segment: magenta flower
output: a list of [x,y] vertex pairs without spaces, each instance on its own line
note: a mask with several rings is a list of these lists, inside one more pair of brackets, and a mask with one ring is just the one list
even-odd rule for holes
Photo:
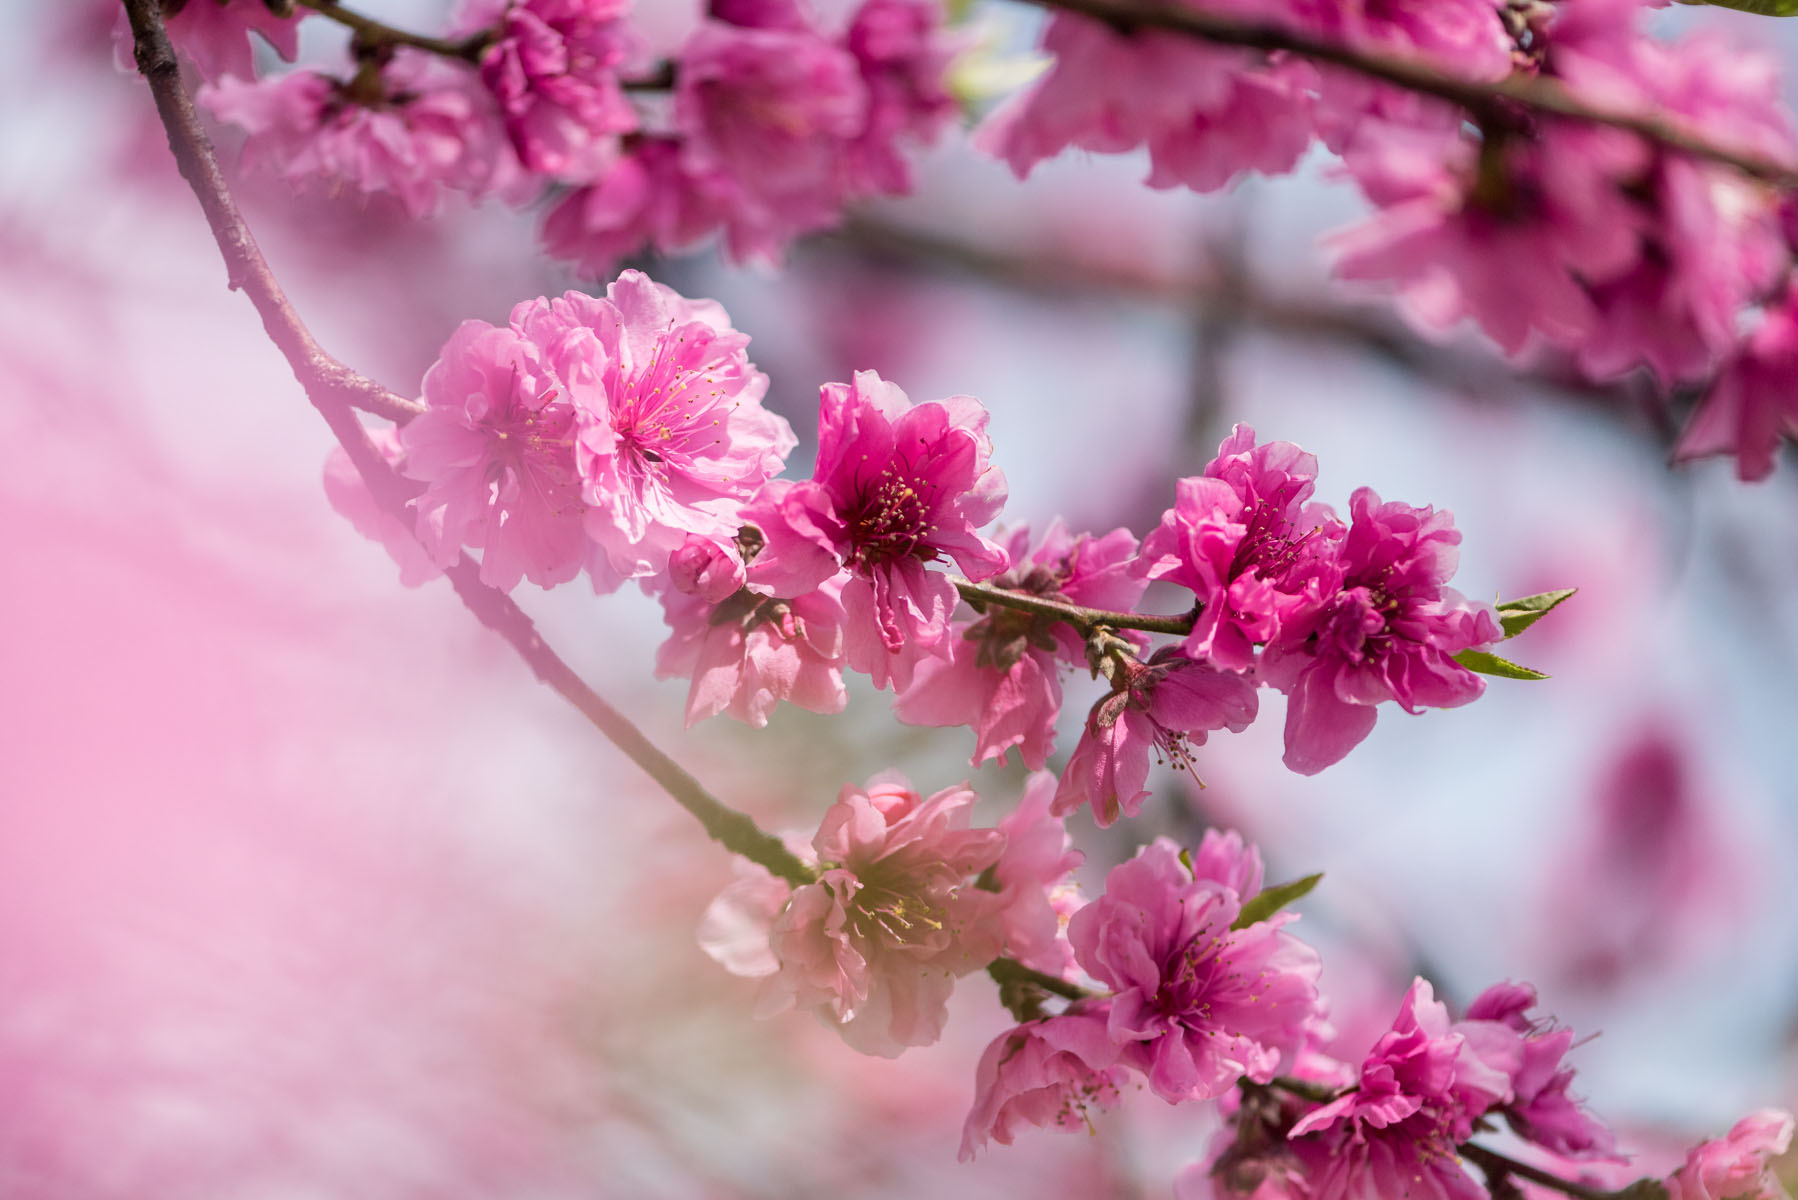
[[716,181],[690,175],[680,164],[680,142],[669,138],[629,138],[625,153],[591,184],[570,190],[546,215],[541,234],[548,254],[574,263],[584,275],[610,275],[619,260],[652,246],[663,253],[689,249],[714,230],[723,219],[723,193]]
[[[277,16],[263,0],[162,0],[160,6],[169,38],[176,48],[189,58],[204,78],[215,81],[230,75],[246,81],[255,79],[253,34],[258,35],[285,60],[292,63],[298,53],[298,16]],[[131,69],[132,37],[128,20],[121,9],[115,25],[115,57],[122,69]]]
[[1231,928],[1246,897],[1214,878],[1196,878],[1181,861],[1179,848],[1168,839],[1158,839],[1107,875],[1105,895],[1074,914],[1067,931],[1080,967],[1114,991],[1107,1029],[1123,1049],[1121,1061],[1146,1073],[1152,1091],[1169,1102],[1217,1097],[1243,1076],[1265,1084],[1304,1043],[1308,1024],[1318,1015],[1317,979],[1322,965],[1317,953],[1280,928],[1294,918],[1286,913],[1237,931]]
[[683,167],[692,176],[713,180],[726,199],[725,216],[729,247],[734,257],[773,258],[793,235],[836,223],[844,198],[843,157],[847,147],[863,133],[869,100],[855,56],[806,28],[746,28],[708,20],[682,48],[674,101],[675,125],[684,138]]
[[1148,579],[1170,581],[1192,589],[1201,607],[1193,628],[1181,647],[1187,655],[1226,670],[1245,671],[1254,666],[1256,645],[1274,640],[1287,614],[1311,602],[1303,586],[1316,575],[1313,560],[1332,547],[1342,528],[1326,505],[1306,505],[1316,476],[1316,459],[1288,442],[1256,444],[1253,429],[1238,423],[1202,476],[1178,480],[1175,507],[1164,514],[1160,525],[1145,538],[1140,564]]
[[1192,747],[1204,744],[1209,731],[1224,728],[1237,733],[1253,722],[1259,707],[1254,686],[1246,679],[1179,656],[1170,646],[1145,663],[1128,661],[1121,667],[1115,690],[1091,709],[1084,732],[1062,774],[1053,810],[1064,815],[1088,804],[1099,827],[1110,826],[1121,814],[1134,816],[1147,794],[1146,786],[1151,756],[1190,771]]
[[1002,939],[996,894],[974,886],[974,879],[998,861],[1005,838],[998,830],[967,828],[976,795],[964,786],[948,788],[924,801],[891,772],[870,782],[866,790],[847,785],[828,811],[812,843],[821,872],[817,882],[798,887],[772,923],[768,945],[778,968],[764,982],[757,1014],[767,1016],[793,1007],[810,1008],[862,1053],[894,1058],[907,1047],[931,1044],[941,1034],[955,977],[980,968],[997,956]]
[[1726,364],[1692,416],[1679,441],[1675,454],[1681,461],[1721,452],[1735,455],[1738,476],[1745,480],[1761,480],[1772,472],[1781,438],[1798,438],[1798,392],[1791,383],[1798,375],[1798,291],[1788,289]]
[[1454,707],[1482,695],[1484,680],[1454,661],[1455,653],[1497,640],[1502,632],[1489,606],[1473,604],[1445,585],[1456,569],[1460,536],[1449,513],[1392,502],[1382,503],[1371,489],[1361,488],[1351,498],[1352,521],[1333,567],[1340,585],[1322,590],[1322,602],[1287,618],[1280,639],[1263,652],[1260,677],[1288,695],[1285,764],[1295,772],[1312,775],[1339,760],[1372,731],[1379,702],[1394,700],[1411,713],[1423,707]]
[[976,1097],[965,1124],[958,1159],[967,1163],[990,1140],[1009,1146],[1021,1127],[1050,1127],[1069,1132],[1092,1129],[1091,1115],[1117,1105],[1127,1073],[1114,1065],[1119,1050],[1107,1031],[1107,1005],[1096,1002],[1081,1002],[1060,1015],[1016,1026],[997,1037],[983,1053],[976,1071]]
[[1789,1200],[1788,1194],[1768,1163],[1788,1151],[1793,1135],[1794,1119],[1790,1113],[1765,1109],[1740,1120],[1724,1139],[1703,1142],[1689,1153],[1685,1163],[1665,1180],[1669,1200]]
[[1481,1061],[1509,1076],[1511,1096],[1502,1111],[1516,1134],[1562,1158],[1625,1160],[1615,1154],[1615,1140],[1609,1129],[1567,1093],[1575,1072],[1560,1065],[1573,1043],[1573,1032],[1525,1015],[1536,1005],[1536,993],[1530,985],[1504,983],[1489,988],[1469,1005],[1465,1018],[1454,1026]]
[[492,29],[494,38],[481,57],[479,73],[504,114],[506,131],[521,162],[529,169],[570,182],[584,182],[606,172],[618,153],[618,135],[635,130],[639,120],[617,80],[616,70],[631,51],[631,36],[623,19],[629,0],[471,0],[459,14],[454,27],[464,35]]
[[1313,1200],[1358,1200],[1362,1197],[1430,1197],[1439,1200],[1480,1200],[1486,1193],[1460,1166],[1456,1147],[1470,1136],[1475,1122],[1494,1105],[1510,1097],[1507,1074],[1484,1063],[1450,1025],[1447,1009],[1435,999],[1428,983],[1417,978],[1406,997],[1391,1031],[1382,1036],[1362,1064],[1357,1088],[1309,1113],[1292,1127],[1293,1149],[1307,1166]]
[[718,600],[710,598],[721,586],[716,572],[704,568],[690,572],[677,562],[670,565],[674,583],[661,596],[671,636],[657,651],[656,678],[691,678],[685,719],[688,726],[722,712],[758,728],[765,726],[776,704],[784,700],[816,713],[842,712],[847,698],[842,676],[842,613],[839,582],[829,581],[815,591],[784,600],[735,586]]
[[578,410],[540,348],[516,329],[470,319],[459,326],[423,379],[425,411],[402,428],[406,475],[427,485],[416,501],[418,535],[440,567],[454,563],[464,545],[482,548],[481,579],[488,584],[510,590],[524,577],[544,588],[574,578],[587,557],[581,485],[575,459]]
[[274,170],[289,181],[300,182],[316,177],[333,189],[346,182],[367,193],[391,192],[414,218],[436,213],[446,187],[477,196],[514,187],[521,177],[486,101],[468,88],[460,73],[424,53],[401,48],[380,74],[377,95],[363,95],[355,83],[346,84],[314,71],[302,70],[248,83],[230,76],[200,90],[199,100],[214,116],[245,129],[244,167]]
[[1038,771],[1028,777],[1018,806],[997,824],[1006,841],[993,872],[999,895],[999,916],[1004,932],[1003,954],[1032,968],[1060,977],[1073,965],[1072,953],[1061,931],[1075,901],[1069,875],[1085,859],[1082,853],[1074,848],[1062,820],[1050,810],[1057,782],[1051,773]]
[[[972,727],[976,734],[974,766],[994,757],[1004,762],[1010,749],[1016,746],[1026,767],[1041,770],[1054,746],[1055,721],[1062,705],[1062,663],[1084,664],[1084,643],[1066,623],[995,604],[976,621],[953,625],[939,655],[919,662],[912,684],[896,699],[895,714],[913,724]],[[1102,609],[1129,610],[1139,598],[1148,581],[1129,570],[1136,553],[1136,538],[1122,528],[1100,537],[1072,536],[1056,521],[1032,551],[1027,528],[1012,533],[1006,549],[1012,565],[990,581],[996,586]]]
[[[400,568],[400,580],[405,587],[417,587],[441,574],[441,569],[421,544],[408,524],[381,507],[344,450],[338,446],[327,457],[323,477],[326,496],[333,509],[350,521],[355,529],[366,538],[380,543]],[[398,431],[392,428],[367,429],[368,438],[391,466],[400,467],[404,456]]]
[[802,595],[845,568],[851,575],[842,592],[847,615],[846,648],[849,665],[872,676],[877,687],[909,688],[918,661],[942,646],[959,593],[944,575],[926,570],[927,564],[950,556],[972,580],[988,579],[1006,566],[1005,550],[975,532],[998,512],[1006,494],[1003,474],[990,464],[985,410],[965,395],[913,405],[899,388],[871,372],[857,372],[851,384],[830,383],[821,388],[819,450],[812,480],[795,483],[771,481],[744,514],[762,533],[766,544],[749,569],[750,581],[780,595]]
[[1088,18],[1058,14],[1049,24],[1042,47],[1056,57],[1047,75],[992,116],[976,134],[976,145],[1007,162],[1021,178],[1036,164],[1072,147],[1099,153],[1121,153],[1146,144],[1151,164],[1150,186],[1164,188],[1182,185],[1204,192],[1224,187],[1246,170],[1275,174],[1290,170],[1309,146],[1313,132],[1310,91],[1316,74],[1308,64],[1237,49],[1209,46],[1175,34],[1120,32]]
[[797,440],[785,420],[761,407],[768,380],[746,359],[747,336],[734,331],[721,305],[687,299],[636,271],[626,271],[608,287],[604,300],[576,292],[517,306],[512,325],[556,360],[558,372],[583,409],[575,456],[582,483],[586,531],[594,546],[589,566],[596,590],[610,590],[623,580],[643,578],[662,571],[690,533],[727,541],[736,537],[745,500],[779,469]]
[[846,186],[852,194],[905,194],[911,190],[911,169],[899,150],[900,141],[931,145],[959,114],[962,108],[947,86],[947,68],[958,47],[942,27],[942,6],[935,0],[863,0],[844,36],[844,44],[857,61],[869,99],[862,130],[845,151]]

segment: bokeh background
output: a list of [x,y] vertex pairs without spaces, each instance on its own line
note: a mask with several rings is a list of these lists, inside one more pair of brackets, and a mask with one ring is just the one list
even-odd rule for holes
[[[1040,1133],[962,1166],[954,1158],[979,1048],[1009,1021],[984,978],[963,982],[945,1041],[892,1062],[860,1058],[804,1016],[751,1021],[752,990],[700,954],[693,926],[731,871],[727,857],[468,616],[441,582],[414,590],[324,502],[320,471],[331,440],[224,273],[139,82],[114,66],[111,2],[0,3],[0,530],[0,1198],[1159,1197],[1213,1129],[1205,1112],[1138,1095],[1086,1137]],[[1278,695],[1247,734],[1213,738],[1193,780],[1166,774],[1140,820],[1102,832],[1074,818],[1091,882],[1148,836],[1229,824],[1261,842],[1275,878],[1325,870],[1301,928],[1321,945],[1345,1045],[1358,1057],[1421,970],[1454,1005],[1501,977],[1535,981],[1550,1011],[1596,1037],[1577,1053],[1585,1093],[1654,1167],[1757,1106],[1798,1102],[1798,776],[1798,463],[1751,488],[1720,464],[1664,466],[1681,408],[1636,379],[1586,386],[1551,359],[1508,367],[1476,336],[1420,340],[1378,298],[1332,285],[1321,238],[1359,217],[1359,199],[1323,162],[1216,197],[1148,192],[1138,160],[1063,159],[1020,184],[956,135],[924,159],[916,196],[858,210],[844,230],[800,244],[781,272],[736,269],[707,256],[638,263],[678,290],[724,301],[809,453],[818,384],[873,367],[922,400],[963,391],[985,401],[1015,520],[1146,529],[1236,420],[1318,454],[1321,496],[1341,505],[1355,486],[1452,510],[1465,534],[1460,587],[1482,599],[1578,585],[1581,594],[1515,645],[1551,682],[1494,684],[1480,704],[1410,719],[1394,709],[1344,763],[1308,780],[1280,768]],[[241,194],[276,270],[325,346],[405,394],[461,318],[500,320],[517,299],[585,285],[536,251],[531,213],[461,208],[421,225],[383,203],[244,179]],[[927,793],[968,776],[969,731],[907,728],[865,687],[837,719],[783,710],[768,730],[681,723],[685,684],[651,679],[660,608],[640,595],[518,593],[568,659],[716,791],[771,826],[810,829],[840,786],[897,764]],[[1794,57],[1788,25],[1708,11],[1668,14],[1669,23],[1716,22]],[[1031,11],[995,2],[980,9],[999,47],[1028,45]],[[994,817],[1017,799],[1021,772],[975,774]],[[428,28],[441,5],[365,0],[368,11]],[[1094,688],[1076,679],[1064,723],[1064,753]],[[639,0],[676,29],[692,3]],[[338,39],[315,29],[308,54],[339,54]]]

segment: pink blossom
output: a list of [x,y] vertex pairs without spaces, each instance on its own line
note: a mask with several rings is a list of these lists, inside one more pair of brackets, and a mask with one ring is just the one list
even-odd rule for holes
[[692,176],[682,167],[680,141],[668,137],[627,138],[625,153],[592,183],[571,190],[546,214],[541,235],[550,255],[574,262],[582,273],[599,277],[611,273],[618,261],[649,246],[666,253],[690,248],[714,230],[723,219],[723,187],[706,176]]
[[869,100],[862,130],[845,152],[850,191],[855,194],[879,193],[902,194],[911,191],[911,171],[898,146],[902,140],[924,145],[932,144],[960,113],[960,105],[947,86],[947,70],[957,44],[943,29],[939,0],[864,0],[844,36],[844,43],[858,63]]
[[1019,176],[1070,147],[1101,153],[1121,153],[1146,144],[1151,164],[1150,186],[1164,188],[1182,185],[1204,192],[1224,187],[1246,170],[1275,174],[1291,170],[1312,138],[1311,95],[1316,72],[1305,62],[1210,45],[1174,33],[1124,33],[1082,16],[1056,15],[1044,35],[1043,48],[1056,57],[1046,76],[995,113],[976,134],[976,145],[1006,161]]
[[[161,0],[160,6],[168,36],[176,48],[191,60],[202,76],[211,81],[230,75],[246,81],[255,78],[253,34],[258,35],[285,60],[291,62],[297,57],[299,33],[297,16],[279,16],[262,0]],[[133,39],[128,19],[121,9],[114,24],[115,57],[122,69],[131,69]]]
[[425,411],[402,428],[406,475],[427,485],[417,501],[418,535],[441,567],[455,561],[463,544],[482,548],[481,579],[508,590],[524,578],[545,587],[574,578],[587,558],[580,479],[575,460],[578,408],[540,349],[517,329],[469,319],[460,325],[423,379]]
[[1560,1065],[1573,1043],[1573,1032],[1525,1015],[1536,1005],[1536,993],[1530,985],[1503,983],[1487,989],[1469,1005],[1465,1019],[1453,1026],[1478,1058],[1509,1076],[1511,1097],[1502,1110],[1517,1135],[1564,1159],[1617,1158],[1612,1132],[1567,1093],[1575,1072]]
[[996,826],[1007,840],[993,871],[999,894],[1005,955],[1032,968],[1060,977],[1066,974],[1074,959],[1061,931],[1074,897],[1069,875],[1085,858],[1073,847],[1062,820],[1050,810],[1057,783],[1053,775],[1039,770],[1028,777],[1018,806]]
[[608,287],[604,300],[576,292],[518,305],[511,324],[556,361],[557,371],[584,411],[574,451],[582,482],[586,530],[594,548],[589,567],[596,589],[609,590],[621,581],[658,574],[690,533],[727,541],[737,536],[744,500],[780,468],[796,440],[785,420],[761,407],[768,379],[747,360],[748,337],[734,330],[717,302],[688,300],[637,271],[626,271]]
[[1486,1193],[1461,1167],[1455,1147],[1470,1136],[1475,1122],[1494,1104],[1510,1098],[1507,1074],[1488,1065],[1468,1048],[1464,1037],[1451,1028],[1448,1013],[1423,979],[1415,980],[1390,1031],[1380,1038],[1361,1066],[1358,1088],[1310,1112],[1292,1127],[1293,1148],[1307,1168],[1313,1200],[1399,1196],[1430,1197],[1436,1200],[1480,1200]]
[[1268,647],[1261,660],[1261,677],[1288,695],[1285,764],[1301,774],[1314,774],[1342,758],[1372,730],[1379,702],[1395,700],[1410,713],[1425,707],[1452,707],[1475,700],[1484,691],[1483,679],[1454,661],[1453,654],[1497,640],[1502,634],[1489,606],[1470,603],[1445,585],[1456,569],[1460,536],[1449,513],[1381,500],[1370,488],[1360,488],[1351,497],[1352,521],[1332,569],[1340,583],[1324,591],[1323,602],[1287,620],[1278,642]]
[[1745,480],[1761,480],[1773,471],[1776,451],[1782,439],[1798,437],[1798,395],[1791,383],[1798,375],[1798,290],[1788,289],[1724,366],[1692,416],[1679,441],[1675,457],[1684,460],[1726,452],[1735,455],[1738,475]]
[[1129,661],[1120,666],[1116,689],[1091,709],[1084,732],[1062,774],[1054,808],[1061,815],[1090,804],[1096,824],[1107,827],[1122,814],[1134,816],[1145,796],[1151,755],[1190,770],[1192,747],[1204,744],[1208,731],[1225,728],[1238,733],[1253,721],[1259,708],[1254,686],[1242,678],[1178,656],[1170,646],[1145,663]]
[[798,597],[779,599],[747,589],[733,590],[717,601],[705,594],[717,578],[707,579],[703,571],[689,577],[681,565],[671,565],[673,584],[661,596],[671,635],[657,652],[657,678],[691,678],[685,721],[689,726],[722,712],[758,728],[765,726],[776,704],[782,699],[813,712],[832,713],[843,710],[847,697],[842,675],[842,614],[839,583],[832,581]]
[[996,830],[967,828],[976,795],[963,784],[923,800],[891,772],[870,782],[866,790],[847,785],[826,814],[813,843],[821,873],[817,882],[798,887],[771,926],[769,945],[779,969],[764,981],[757,1014],[767,1016],[794,1007],[813,1009],[857,1051],[892,1058],[908,1047],[931,1044],[941,1034],[955,977],[980,968],[997,956],[1001,937],[995,916],[999,897],[973,885],[973,878],[997,862],[1005,837]]
[[985,412],[976,400],[963,396],[913,405],[898,387],[865,370],[849,384],[831,383],[821,388],[818,456],[812,480],[796,483],[774,480],[755,498],[744,517],[761,531],[766,545],[749,568],[750,581],[780,595],[801,595],[845,568],[851,575],[842,592],[848,619],[846,649],[849,665],[872,676],[877,687],[909,688],[919,659],[939,650],[959,595],[945,575],[927,570],[926,564],[950,556],[972,580],[988,579],[1006,566],[1005,550],[975,532],[998,512],[1006,493],[1003,474],[990,464]]
[[863,133],[869,99],[855,56],[809,29],[745,28],[709,20],[683,46],[674,101],[675,123],[683,138],[683,168],[692,176],[712,180],[724,196],[728,245],[735,258],[773,258],[791,236],[835,223],[845,194],[844,150]]
[[492,40],[480,59],[480,76],[499,104],[512,145],[526,168],[572,182],[584,182],[606,171],[617,155],[619,135],[636,129],[638,118],[619,84],[615,71],[632,50],[631,36],[623,19],[629,0],[472,0],[459,14],[455,27],[464,34],[492,29]]
[[[976,731],[974,766],[994,757],[1004,762],[1010,749],[1016,746],[1027,768],[1041,769],[1054,746],[1054,724],[1061,708],[1061,663],[1084,663],[1084,644],[1074,629],[1055,619],[992,603],[978,620],[952,625],[941,655],[919,662],[912,685],[898,697],[894,710],[901,720],[924,725],[969,725]],[[1032,551],[1027,528],[1012,533],[1005,549],[1012,565],[990,581],[994,586],[1102,609],[1128,610],[1134,605],[1148,582],[1128,569],[1136,553],[1136,538],[1122,528],[1098,538],[1071,535],[1056,521]]]
[[990,1140],[1009,1146],[1021,1127],[1052,1127],[1067,1132],[1092,1129],[1091,1115],[1117,1105],[1127,1073],[1114,1065],[1119,1050],[1107,1031],[1108,1008],[1104,1003],[1082,1002],[1063,1014],[1017,1026],[1001,1034],[984,1050],[976,1071],[976,1097],[964,1126],[959,1158],[966,1163]]
[[346,181],[367,193],[391,192],[414,218],[430,215],[439,208],[444,189],[453,188],[477,195],[513,187],[520,176],[485,100],[470,90],[459,72],[420,52],[401,48],[377,78],[375,95],[363,95],[363,82],[344,83],[306,69],[252,82],[228,77],[202,89],[198,99],[213,115],[246,130],[242,159],[246,168],[272,169],[295,183],[317,177],[333,188]]
[[1740,1120],[1723,1139],[1704,1142],[1689,1153],[1685,1163],[1664,1181],[1670,1200],[1789,1200],[1788,1194],[1768,1162],[1786,1152],[1791,1143],[1795,1120],[1790,1113],[1777,1110],[1762,1110]]
[[1286,615],[1307,599],[1298,594],[1311,574],[1307,566],[1340,534],[1340,525],[1326,506],[1305,504],[1313,490],[1317,460],[1288,442],[1256,444],[1253,428],[1238,423],[1202,476],[1178,480],[1175,503],[1145,540],[1140,564],[1148,579],[1171,581],[1192,589],[1201,608],[1182,649],[1190,657],[1210,662],[1221,669],[1243,671],[1253,667],[1257,644],[1274,640]]
[[[371,540],[381,543],[400,568],[400,580],[405,587],[416,587],[440,575],[442,570],[431,558],[408,525],[380,506],[345,451],[340,447],[332,450],[324,467],[324,486],[327,498],[333,509],[348,519],[359,533]],[[391,466],[399,467],[404,456],[398,431],[392,428],[367,430],[368,439]]]
[[1232,927],[1246,897],[1212,878],[1196,879],[1181,861],[1178,846],[1166,839],[1159,839],[1107,874],[1105,895],[1074,914],[1067,932],[1081,968],[1114,990],[1107,1029],[1123,1049],[1123,1061],[1145,1072],[1152,1090],[1168,1102],[1216,1097],[1243,1077],[1266,1083],[1305,1042],[1307,1025],[1318,1012],[1317,979],[1322,965],[1317,953],[1280,928],[1294,918],[1285,913],[1236,931]]

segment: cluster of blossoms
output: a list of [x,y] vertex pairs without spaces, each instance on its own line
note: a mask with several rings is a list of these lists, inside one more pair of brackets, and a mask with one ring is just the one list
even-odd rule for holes
[[[1645,365],[1665,385],[1711,383],[1678,448],[1683,457],[1732,451],[1745,479],[1767,475],[1778,440],[1798,432],[1791,387],[1793,299],[1787,287],[1795,228],[1775,189],[1730,166],[1701,160],[1623,129],[1556,117],[1497,100],[1475,111],[1294,55],[1217,46],[1176,32],[1127,30],[1066,13],[1051,20],[1041,45],[1056,58],[1047,75],[989,119],[976,138],[1022,173],[1071,147],[1104,153],[1147,148],[1150,186],[1214,190],[1248,172],[1289,172],[1315,140],[1333,152],[1376,210],[1371,220],[1334,238],[1339,277],[1393,283],[1408,314],[1432,331],[1471,318],[1509,354],[1557,346],[1590,378],[1603,380]],[[1423,6],[1362,0],[1208,0],[1192,8],[1348,49],[1397,57],[1471,84],[1538,79],[1603,112],[1652,115],[1721,149],[1773,163],[1798,164],[1798,144],[1771,60],[1706,35],[1659,42],[1640,33],[1641,10],[1656,0],[1447,0]],[[1745,313],[1762,324],[1744,339]]]
[[852,199],[910,191],[906,147],[932,143],[958,110],[944,80],[953,47],[935,0],[867,0],[826,20],[802,0],[712,0],[671,53],[659,59],[633,23],[629,0],[463,0],[442,37],[419,37],[355,17],[351,69],[341,76],[306,67],[259,79],[254,74],[249,34],[258,33],[288,60],[296,56],[299,23],[314,6],[327,18],[345,19],[337,6],[271,5],[262,0],[164,0],[169,35],[210,80],[200,100],[216,116],[244,130],[246,163],[276,170],[289,179],[393,194],[414,217],[436,212],[447,190],[521,204],[553,195],[542,233],[548,251],[599,275],[633,252],[686,248],[720,230],[734,258],[772,259],[793,236],[832,225]]
[[[1188,768],[1210,731],[1243,729],[1257,716],[1259,684],[1287,694],[1286,764],[1309,775],[1339,760],[1374,727],[1378,705],[1392,700],[1409,711],[1464,704],[1482,694],[1484,679],[1456,658],[1507,636],[1495,610],[1451,590],[1459,537],[1448,514],[1355,492],[1347,519],[1310,500],[1317,466],[1311,455],[1238,426],[1199,475],[1178,481],[1175,504],[1142,542],[1127,530],[1077,535],[1055,523],[1038,539],[1019,529],[1001,543],[983,534],[1007,496],[978,402],[965,396],[918,403],[872,371],[821,388],[816,465],[809,480],[778,477],[795,439],[786,422],[760,404],[767,384],[718,304],[685,299],[637,272],[625,272],[601,298],[578,293],[518,304],[506,326],[465,321],[423,379],[424,411],[380,444],[417,488],[410,529],[353,501],[339,478],[332,498],[395,550],[413,581],[478,549],[482,580],[507,590],[525,579],[548,588],[585,572],[600,592],[632,580],[661,599],[672,634],[658,657],[659,674],[690,679],[689,722],[725,712],[759,727],[781,699],[823,713],[844,707],[846,668],[893,692],[902,721],[973,729],[975,764],[1016,750],[1030,769],[1043,769],[1053,751],[1065,674],[1080,666],[1105,683],[1053,795],[1059,815],[1088,805],[1102,826],[1141,807],[1153,759]],[[1129,610],[1156,581],[1191,593],[1185,614],[1159,617]],[[1175,642],[1153,650],[1144,630],[1179,631]]]

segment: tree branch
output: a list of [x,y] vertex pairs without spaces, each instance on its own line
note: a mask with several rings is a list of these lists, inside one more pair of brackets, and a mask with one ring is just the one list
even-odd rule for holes
[[1126,32],[1157,30],[1182,34],[1217,44],[1271,52],[1281,51],[1344,69],[1461,106],[1477,118],[1499,114],[1506,102],[1544,114],[1575,119],[1625,130],[1691,156],[1727,165],[1781,189],[1798,187],[1798,168],[1721,146],[1654,114],[1614,110],[1588,104],[1553,79],[1517,74],[1489,83],[1460,79],[1412,59],[1352,48],[1278,26],[1243,22],[1182,5],[1121,2],[1117,0],[1024,0],[1037,6],[1085,16]]
[[353,30],[358,40],[370,46],[402,45],[470,63],[478,63],[482,55],[492,43],[493,31],[483,31],[467,38],[455,40],[416,34],[387,24],[344,7],[335,0],[295,0],[298,4]]
[[1191,632],[1198,610],[1180,615],[1162,615],[1094,609],[1064,601],[972,582],[958,576],[949,576],[965,600],[977,608],[995,604],[1054,618],[1073,626],[1085,635],[1100,626],[1182,636]]
[[1472,1143],[1465,1143],[1459,1147],[1460,1153],[1480,1167],[1490,1180],[1499,1176],[1514,1176],[1581,1200],[1665,1200],[1667,1190],[1655,1180],[1644,1179],[1618,1190],[1598,1189],[1566,1179]]

